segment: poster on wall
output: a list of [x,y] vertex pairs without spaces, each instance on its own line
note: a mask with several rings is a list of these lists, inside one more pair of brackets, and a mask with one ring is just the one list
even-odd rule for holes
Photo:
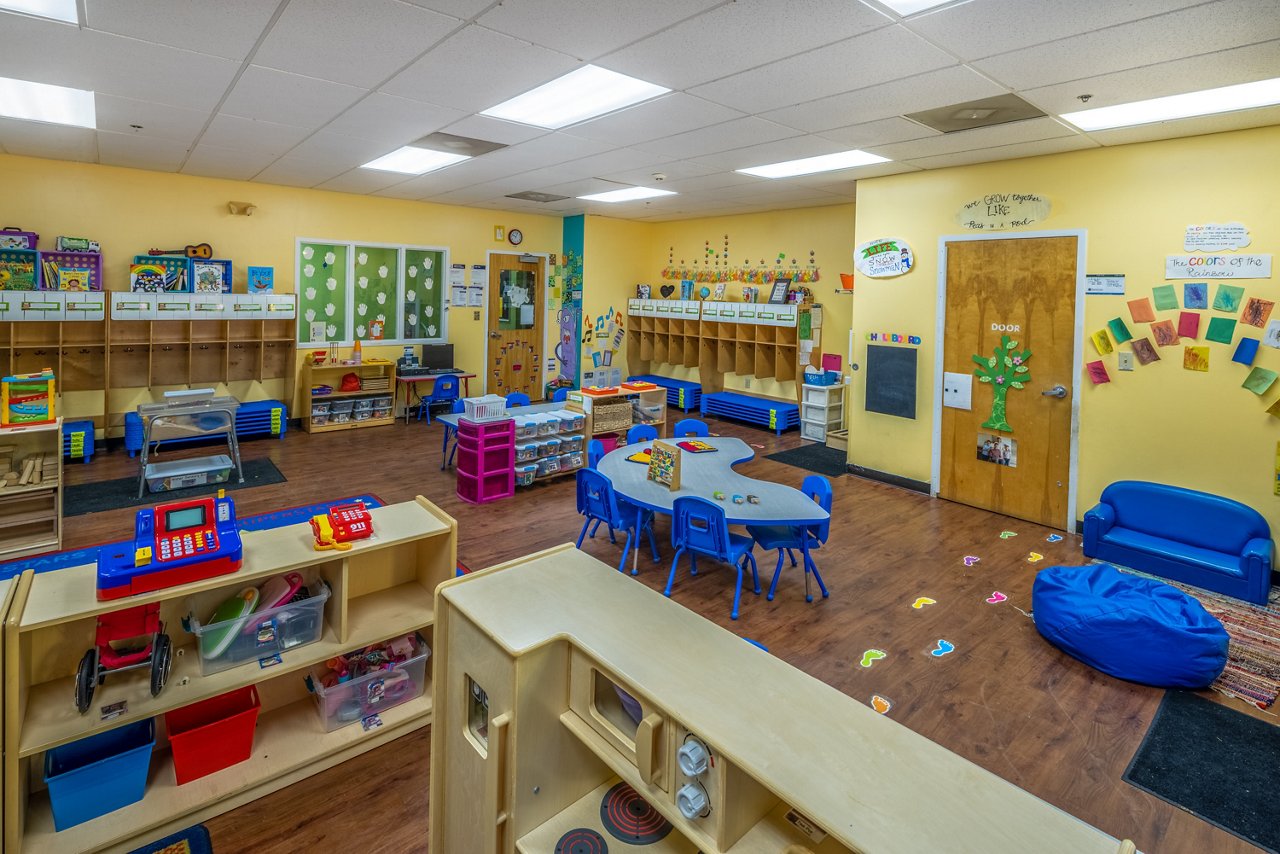
[[898,238],[883,238],[863,243],[857,247],[854,254],[855,268],[866,276],[874,278],[886,278],[902,275],[910,271],[914,266],[914,256],[906,241]]
[[1238,222],[1221,224],[1212,223],[1201,225],[1188,225],[1184,236],[1184,250],[1188,252],[1212,252],[1226,250],[1236,250],[1249,246],[1252,240],[1246,226]]
[[1213,254],[1205,255],[1170,255],[1166,257],[1165,279],[1234,279],[1271,278],[1272,254],[1244,255]]
[[1034,193],[993,193],[967,202],[956,215],[956,220],[961,227],[974,231],[994,231],[1027,226],[1047,218],[1051,210],[1051,202],[1046,198]]

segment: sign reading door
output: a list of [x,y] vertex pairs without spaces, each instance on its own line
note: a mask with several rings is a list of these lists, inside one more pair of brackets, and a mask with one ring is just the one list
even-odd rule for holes
[[946,308],[943,371],[973,376],[970,408],[943,407],[939,497],[1062,529],[1067,521],[1070,467],[1077,244],[1075,236],[1000,240],[957,241],[946,244]]

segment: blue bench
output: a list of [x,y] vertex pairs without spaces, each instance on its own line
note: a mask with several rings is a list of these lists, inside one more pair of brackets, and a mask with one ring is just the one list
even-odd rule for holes
[[[287,430],[288,414],[285,405],[278,401],[265,400],[242,403],[238,409],[236,417],[236,432],[238,439],[258,435],[274,435],[282,439]],[[144,427],[141,417],[134,411],[125,414],[125,449],[131,457],[141,451],[144,437]],[[189,439],[167,439],[165,444],[218,439],[223,434],[212,434]]]
[[696,382],[681,380],[655,375],[635,375],[628,377],[628,381],[646,381],[667,389],[667,405],[687,412],[693,409],[700,409],[702,396],[701,386]]
[[783,431],[799,425],[799,404],[781,402],[733,392],[716,392],[703,395],[700,410],[703,415],[712,414],[719,416],[761,425],[773,430],[780,436]]
[[93,421],[89,420],[64,422],[62,430],[63,444],[63,456],[73,459],[80,459],[86,464],[90,462],[95,452],[95,426]]

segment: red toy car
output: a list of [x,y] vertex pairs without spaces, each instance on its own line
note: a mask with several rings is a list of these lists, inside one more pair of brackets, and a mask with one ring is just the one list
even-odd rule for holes
[[[81,715],[91,707],[96,687],[104,682],[107,674],[142,668],[150,668],[150,690],[153,697],[158,695],[164,688],[170,672],[172,660],[171,642],[159,617],[160,603],[151,603],[98,616],[95,637],[95,647],[86,652],[79,664],[75,687],[75,703]],[[113,643],[145,638],[144,645],[115,647]]]

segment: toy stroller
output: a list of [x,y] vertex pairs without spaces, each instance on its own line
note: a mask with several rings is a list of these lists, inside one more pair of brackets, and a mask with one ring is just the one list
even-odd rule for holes
[[[104,682],[107,674],[142,668],[150,668],[150,693],[155,697],[164,689],[171,669],[172,657],[171,642],[159,617],[160,603],[151,603],[98,616],[95,637],[95,646],[86,652],[79,664],[75,686],[75,704],[82,715],[91,707],[96,687]],[[113,642],[144,638],[148,641],[141,647],[115,648]]]

